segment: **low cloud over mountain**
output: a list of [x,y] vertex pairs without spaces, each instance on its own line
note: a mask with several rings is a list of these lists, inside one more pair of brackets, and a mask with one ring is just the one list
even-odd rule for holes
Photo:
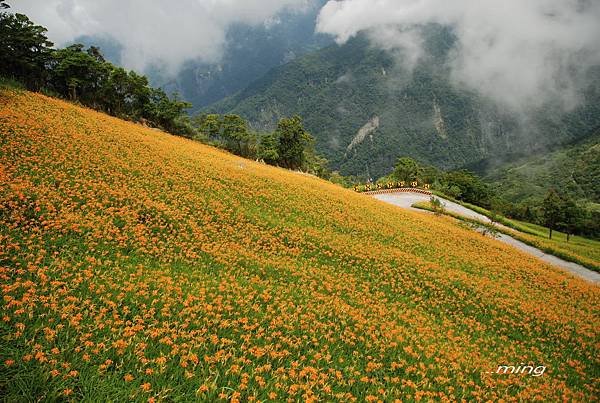
[[585,73],[590,66],[600,64],[600,2],[589,0],[515,0],[493,1],[469,0],[347,0],[328,2],[320,13],[317,28],[320,32],[334,35],[341,44],[362,31],[368,31],[373,42],[379,46],[400,53],[402,61],[412,67],[421,56],[419,30],[423,25],[434,23],[453,27],[458,40],[449,62],[454,80],[515,109],[538,106],[550,100],[567,109],[577,104],[581,90],[585,85]]
[[33,20],[47,27],[49,37],[59,45],[68,43],[82,36],[105,36],[118,41],[122,46],[121,60],[126,67],[142,70],[154,64],[174,74],[187,60],[200,60],[204,62],[217,62],[222,54],[228,29],[232,24],[243,23],[252,25],[273,23],[278,13],[287,10],[302,12],[313,5],[313,0],[182,0],[175,3],[161,0],[133,0],[129,1],[107,0],[102,1],[90,0],[21,0],[10,2],[14,12],[24,12]]

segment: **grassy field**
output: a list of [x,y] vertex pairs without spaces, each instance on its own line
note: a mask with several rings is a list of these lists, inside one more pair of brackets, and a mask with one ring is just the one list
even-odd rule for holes
[[[524,242],[548,253],[572,262],[580,264],[592,270],[600,272],[600,241],[593,240],[578,236],[571,236],[569,241],[567,241],[567,235],[558,231],[553,231],[553,237],[549,240],[549,231],[547,228],[534,224],[508,218],[501,216],[496,216],[495,219],[498,223],[502,224],[514,230],[506,233]],[[452,200],[472,210],[488,217],[492,216],[489,210],[468,203]]]
[[[246,401],[370,401],[417,400],[594,401],[600,394],[600,290],[500,243],[462,227],[450,218],[435,218],[405,211],[317,179],[241,159],[215,149],[39,95],[5,90],[0,93],[0,278],[3,296],[0,308],[0,400],[177,401],[201,400]],[[490,373],[500,365],[524,364],[548,367],[542,377]]]

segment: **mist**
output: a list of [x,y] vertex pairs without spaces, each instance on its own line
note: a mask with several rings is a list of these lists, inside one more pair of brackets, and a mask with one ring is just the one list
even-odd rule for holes
[[9,2],[12,12],[25,12],[35,23],[48,27],[48,36],[58,47],[70,43],[82,36],[99,36],[114,39],[122,46],[121,61],[125,67],[144,72],[150,66],[159,67],[168,74],[175,75],[186,61],[198,60],[207,63],[219,62],[225,46],[227,30],[232,24],[271,24],[277,15],[284,11],[303,12],[314,5],[312,0],[183,0],[175,2],[156,0],[130,0],[126,1],[110,0],[17,0]]
[[458,42],[449,58],[451,77],[456,85],[462,85],[515,110],[533,109],[550,102],[566,110],[576,107],[586,84],[585,73],[591,66],[600,64],[600,2],[591,0],[506,0],[502,1],[468,0],[345,0],[328,2],[322,9],[318,18],[317,31],[333,35],[341,45],[360,32],[367,32],[373,44],[382,48],[399,52],[402,62],[409,68],[413,68],[422,56],[420,26],[433,23],[452,27]]

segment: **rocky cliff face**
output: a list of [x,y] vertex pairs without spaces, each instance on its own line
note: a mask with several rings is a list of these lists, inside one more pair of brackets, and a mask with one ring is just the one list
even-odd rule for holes
[[380,126],[380,119],[377,115],[367,122],[364,126],[360,128],[358,132],[350,144],[347,148],[346,155],[352,151],[356,147],[363,143],[368,135],[373,142],[373,135]]
[[433,120],[434,126],[438,134],[444,139],[448,138],[446,127],[441,108],[436,100],[434,98],[433,109],[434,115]]

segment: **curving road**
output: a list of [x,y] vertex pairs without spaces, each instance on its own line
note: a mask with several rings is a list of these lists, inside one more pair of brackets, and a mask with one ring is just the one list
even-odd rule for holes
[[[504,234],[499,234],[497,238],[500,241],[510,245],[538,258],[543,261],[558,267],[590,282],[600,285],[600,274],[576,263],[569,262],[535,248]],[[411,206],[416,203],[430,200],[430,196],[416,193],[397,193],[395,194],[386,194],[374,195],[373,197],[381,201],[403,208],[424,212]],[[444,204],[446,210],[460,215],[464,217],[486,222],[492,222],[489,218],[465,207],[447,200],[438,197]]]

